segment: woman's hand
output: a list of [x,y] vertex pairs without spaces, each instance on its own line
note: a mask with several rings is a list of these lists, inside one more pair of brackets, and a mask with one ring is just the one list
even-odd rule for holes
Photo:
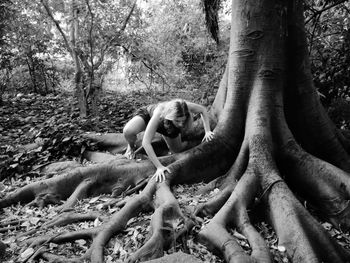
[[214,132],[210,131],[208,131],[207,133],[206,131],[204,138],[203,137],[202,142],[207,142],[212,140],[214,136]]
[[155,177],[157,182],[159,182],[159,183],[163,181],[164,179],[165,181],[165,172],[171,173],[170,169],[166,167],[162,166],[158,168],[157,169],[156,173],[151,177],[153,178]]

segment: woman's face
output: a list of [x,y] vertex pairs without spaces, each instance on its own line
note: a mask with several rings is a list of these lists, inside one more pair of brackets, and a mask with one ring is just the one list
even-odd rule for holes
[[181,129],[185,126],[186,120],[186,116],[182,116],[184,117],[177,117],[176,119],[172,120],[171,120],[175,127],[176,127],[180,129]]

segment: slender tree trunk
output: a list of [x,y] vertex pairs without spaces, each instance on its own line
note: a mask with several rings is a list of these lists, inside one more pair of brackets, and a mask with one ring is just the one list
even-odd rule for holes
[[38,93],[38,89],[37,84],[35,73],[34,64],[32,59],[30,55],[28,55],[26,59],[26,60],[28,67],[29,73],[32,81],[33,87],[33,91],[34,93]]
[[43,67],[40,68],[42,76],[42,77],[44,81],[45,90],[45,94],[48,94],[49,91],[47,82],[46,75],[43,69]]
[[74,80],[75,86],[75,91],[77,98],[79,106],[80,112],[80,117],[86,117],[88,108],[87,109],[87,105],[86,94],[83,79],[83,73],[80,61],[77,52],[78,49],[77,42],[79,38],[79,30],[78,11],[79,13],[78,7],[78,3],[74,0],[72,0],[71,7],[72,16],[71,33],[71,37],[72,55],[75,67],[75,76]]

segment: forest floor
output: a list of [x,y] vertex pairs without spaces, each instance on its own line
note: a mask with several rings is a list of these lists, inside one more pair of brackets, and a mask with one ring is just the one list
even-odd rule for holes
[[[120,132],[134,111],[142,105],[167,100],[171,98],[178,97],[208,105],[211,99],[201,97],[200,92],[195,90],[191,92],[179,90],[175,92],[167,92],[154,94],[150,91],[122,93],[111,93],[102,95],[99,107],[99,116],[91,118],[80,118],[79,113],[71,95],[65,94],[42,96],[32,94],[15,96],[6,98],[0,108],[0,199],[20,187],[44,177],[35,169],[45,163],[67,160],[80,160],[80,154],[84,147],[95,147],[90,145],[80,136],[84,133],[89,132],[107,133]],[[34,251],[20,244],[29,236],[24,236],[17,239],[17,235],[36,228],[46,221],[57,216],[56,207],[51,205],[43,209],[26,205],[16,205],[0,211],[0,241],[6,244],[6,253],[0,261],[8,263],[25,262],[26,257]],[[147,237],[150,215],[143,214],[129,221],[125,231],[111,240],[107,248],[105,262],[121,262],[143,244]],[[181,250],[185,253],[189,253],[206,262],[222,262],[219,258],[210,252],[196,240],[196,234],[202,226],[198,225],[183,240],[174,240],[174,245],[167,253]],[[197,195],[197,190],[202,184],[182,185],[174,187],[174,193],[183,209],[193,211],[198,204],[207,201],[218,189],[206,195]],[[90,199],[81,200],[75,208],[78,213],[97,211],[108,217],[120,208],[105,205],[113,198],[107,194]],[[266,223],[260,223],[255,226],[267,242],[276,262],[288,262],[283,249],[277,246],[278,241],[274,233]],[[48,248],[52,253],[63,254],[69,256],[83,254],[90,245],[86,240],[78,240],[72,243],[56,244],[47,244]],[[71,231],[93,227],[102,223],[98,218],[94,221],[78,223],[62,227],[57,227],[46,230],[43,234],[65,231]],[[350,238],[349,233],[345,233],[333,228],[328,222],[321,222],[329,232],[345,248],[350,249]],[[233,229],[232,234],[249,254],[250,248],[247,240]],[[202,224],[209,220],[204,218]],[[2,247],[0,242],[0,256]]]

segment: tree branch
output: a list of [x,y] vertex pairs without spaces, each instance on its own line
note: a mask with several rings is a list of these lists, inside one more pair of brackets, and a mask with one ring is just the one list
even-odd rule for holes
[[[86,93],[86,97],[88,97],[93,93],[92,88],[93,90],[94,75],[94,71],[93,52],[93,41],[92,34],[94,23],[94,15],[91,8],[89,1],[90,0],[85,0],[90,16],[90,23],[89,34],[89,38],[90,56],[90,67],[88,68],[89,70],[89,82],[88,89]],[[92,100],[94,100],[95,95],[92,95]],[[94,112],[97,109],[93,109]]]
[[90,80],[90,85],[92,85],[94,73],[93,53],[93,43],[92,34],[94,22],[94,15],[92,12],[91,6],[90,5],[89,0],[85,0],[86,4],[87,5],[90,16],[90,21],[89,36],[90,54],[90,58],[91,70],[90,75],[91,73]]
[[324,12],[336,6],[348,1],[349,0],[341,0],[339,1],[338,1],[327,6],[324,6],[322,9],[318,10],[313,10],[314,14],[308,19],[305,22],[305,24],[307,24],[313,19],[319,15],[320,15]]
[[[169,85],[161,74],[157,72],[157,70],[152,66],[154,65],[149,65],[145,59],[138,56],[127,48],[128,47],[122,46],[123,49],[130,54],[141,61],[143,65],[147,68],[152,72],[156,72],[154,73],[162,80],[165,85],[169,87]],[[139,80],[142,82],[140,79]]]
[[127,16],[122,26],[115,36],[109,40],[106,44],[104,48],[101,49],[101,53],[100,57],[96,63],[95,62],[94,68],[97,69],[102,63],[103,62],[105,53],[115,40],[117,40],[120,36],[123,31],[125,31],[125,29],[129,21],[136,6],[137,0],[135,0],[130,11]]
[[46,0],[40,0],[40,1],[44,7],[47,13],[50,18],[54,23],[57,29],[60,33],[68,50],[72,57],[73,57],[73,51],[71,45],[70,45],[66,35],[65,34],[60,26],[59,21],[56,20],[53,15],[50,9]]

